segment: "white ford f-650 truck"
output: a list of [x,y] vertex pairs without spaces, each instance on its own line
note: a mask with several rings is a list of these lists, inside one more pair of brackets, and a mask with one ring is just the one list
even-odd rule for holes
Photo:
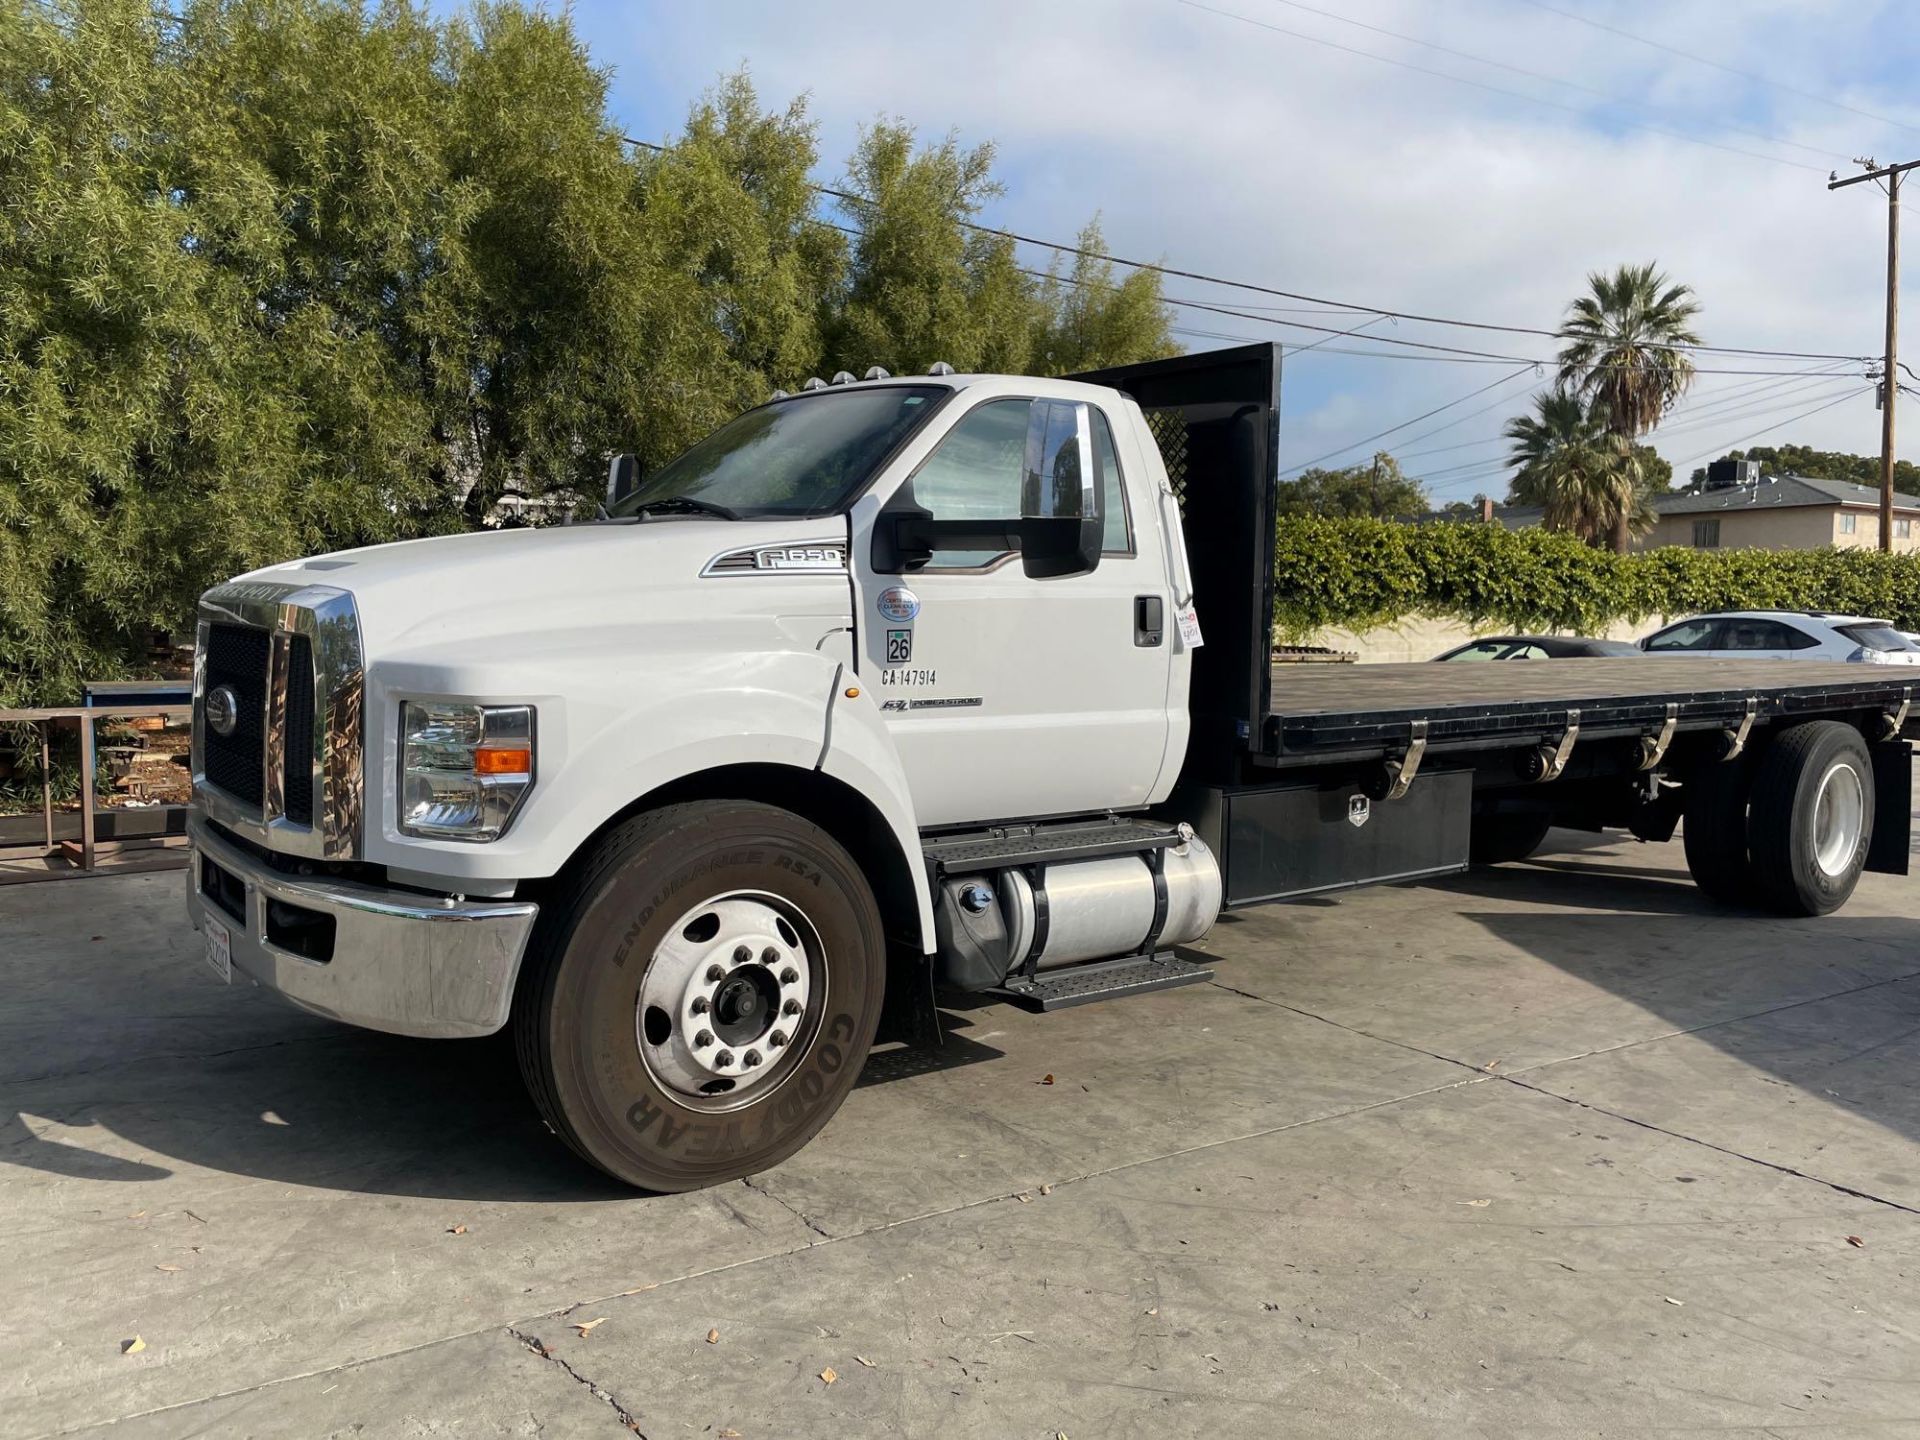
[[514,1030],[525,1079],[550,1126],[586,1159],[637,1187],[678,1191],[748,1174],[790,1156],[829,1120],[856,1079],[886,1008],[936,1044],[935,987],[986,992],[1048,1010],[1207,978],[1175,948],[1204,935],[1220,909],[1525,856],[1552,823],[1670,838],[1680,821],[1694,878],[1717,899],[1815,915],[1843,903],[1863,867],[1906,873],[1909,682],[1892,666],[1647,658],[1475,666],[1270,665],[1279,354],[1256,345],[1065,380],[955,374],[818,381],[748,412],[639,482],[621,456],[602,521],[407,542],[274,565],[208,591],[197,619],[189,908],[214,966],[347,1023],[430,1038]]

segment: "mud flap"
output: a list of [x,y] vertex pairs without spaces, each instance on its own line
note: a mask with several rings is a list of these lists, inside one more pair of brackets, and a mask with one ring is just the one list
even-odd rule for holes
[[1864,868],[1871,872],[1904,876],[1911,871],[1912,749],[1905,739],[1895,739],[1870,746],[1875,794],[1874,824]]

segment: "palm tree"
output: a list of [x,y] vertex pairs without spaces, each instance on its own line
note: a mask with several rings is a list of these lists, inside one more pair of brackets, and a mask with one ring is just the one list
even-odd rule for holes
[[1543,506],[1546,528],[1570,530],[1591,545],[1610,544],[1623,551],[1627,537],[1651,528],[1655,516],[1640,487],[1640,463],[1631,441],[1612,433],[1596,410],[1574,392],[1562,387],[1535,396],[1535,414],[1511,419],[1504,432],[1513,443],[1509,461],[1515,468],[1508,501]]
[[[1595,272],[1587,277],[1591,293],[1573,301],[1560,328],[1559,383],[1586,400],[1612,435],[1629,444],[1651,431],[1689,388],[1695,369],[1687,349],[1701,342],[1690,326],[1700,308],[1690,288],[1672,281],[1651,262],[1622,266],[1611,275]],[[1611,539],[1616,551],[1624,552],[1628,545],[1627,512],[1622,510]]]

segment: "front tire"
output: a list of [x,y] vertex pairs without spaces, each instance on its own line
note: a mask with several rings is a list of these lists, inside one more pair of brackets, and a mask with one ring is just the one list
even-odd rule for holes
[[779,1164],[806,1144],[836,1112],[860,1072],[878,1024],[885,977],[885,941],[879,909],[854,860],[825,831],[792,813],[750,802],[706,801],[669,807],[622,822],[579,858],[541,913],[516,998],[514,1025],[522,1073],[546,1123],[585,1159],[622,1181],[650,1191],[685,1191],[740,1178]]
[[1871,758],[1858,730],[1835,721],[1813,721],[1782,731],[1761,757],[1754,776],[1747,834],[1755,879],[1769,907],[1788,915],[1812,916],[1830,913],[1850,898],[1864,867],[1873,829],[1875,796]]

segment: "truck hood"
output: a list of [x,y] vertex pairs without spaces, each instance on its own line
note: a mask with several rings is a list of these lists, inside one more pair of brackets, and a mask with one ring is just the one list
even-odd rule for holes
[[[359,608],[363,637],[373,655],[470,639],[571,630],[576,634],[611,623],[623,629],[684,619],[830,613],[848,606],[845,570],[817,573],[756,568],[751,557],[764,548],[832,545],[845,553],[845,518],[728,521],[720,518],[673,516],[633,523],[591,524],[465,533],[337,552],[265,568],[238,579],[331,586],[352,593]],[[746,555],[738,570],[706,573],[714,561],[739,551]]]

